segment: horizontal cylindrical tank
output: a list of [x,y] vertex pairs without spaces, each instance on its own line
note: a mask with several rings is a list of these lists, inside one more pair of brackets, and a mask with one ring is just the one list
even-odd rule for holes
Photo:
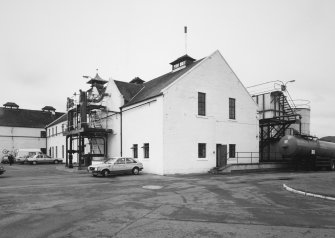
[[298,156],[306,156],[315,155],[323,157],[334,157],[335,159],[335,143],[329,142],[321,141],[317,139],[299,137],[288,135],[283,137],[282,137],[279,143],[279,147],[280,151],[283,156],[293,157]]

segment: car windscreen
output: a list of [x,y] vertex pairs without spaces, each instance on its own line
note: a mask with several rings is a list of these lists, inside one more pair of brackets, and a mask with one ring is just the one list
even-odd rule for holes
[[106,163],[110,163],[114,162],[117,158],[112,158],[108,159],[105,161],[103,162]]

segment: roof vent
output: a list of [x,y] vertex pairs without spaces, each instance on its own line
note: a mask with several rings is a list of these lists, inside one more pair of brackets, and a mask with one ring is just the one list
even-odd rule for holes
[[20,106],[13,102],[8,102],[2,105],[6,108],[14,109],[12,108],[18,109],[19,107]]
[[45,112],[52,112],[50,113],[55,114],[56,109],[54,107],[50,106],[46,106],[42,108],[42,111]]
[[130,81],[130,83],[137,84],[143,84],[145,81],[138,77],[136,77]]
[[93,78],[89,76],[84,76],[82,77],[91,79],[87,82],[87,84],[91,84],[92,88],[94,86],[99,86],[104,87],[102,86],[108,82],[108,81],[102,79],[98,74],[97,72],[94,78]]
[[170,63],[172,66],[172,70],[175,71],[182,69],[189,65],[195,61],[195,59],[194,59],[186,54],[186,55],[180,57],[174,61]]

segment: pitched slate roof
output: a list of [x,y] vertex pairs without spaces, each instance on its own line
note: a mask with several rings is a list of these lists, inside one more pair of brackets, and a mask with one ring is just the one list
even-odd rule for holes
[[15,127],[39,128],[44,128],[45,126],[61,116],[65,113],[57,112],[53,114],[50,112],[45,112],[37,110],[19,109],[12,109],[1,107],[0,108],[0,126]]
[[161,95],[161,90],[162,90],[169,85],[175,81],[195,66],[203,60],[204,59],[199,60],[192,63],[186,67],[177,71],[173,71],[156,78],[145,83],[141,85],[143,88],[127,103],[122,107],[124,107],[152,98]]
[[125,100],[125,103],[129,102],[136,94],[137,93],[143,88],[143,84],[128,83],[126,82],[118,81],[114,80],[114,81],[120,92],[123,96]]
[[53,121],[49,124],[44,127],[50,127],[59,123],[67,121],[67,115],[68,115],[66,112],[65,114],[61,116],[55,120]]

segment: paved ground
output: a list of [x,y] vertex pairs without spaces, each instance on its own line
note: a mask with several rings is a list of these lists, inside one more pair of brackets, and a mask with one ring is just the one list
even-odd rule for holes
[[312,181],[317,184],[326,181],[334,181],[335,173],[325,172],[311,173],[271,173],[228,175],[159,176],[144,174],[137,176],[128,175],[103,178],[94,178],[85,173],[71,173],[56,169],[55,165],[15,165],[7,168],[7,172],[0,177],[0,237],[111,237],[335,237],[335,203],[332,201],[302,196],[288,192],[282,186],[283,182],[293,187],[304,181]]
[[301,177],[297,177],[296,179],[284,183],[292,188],[302,191],[307,192],[333,197],[335,198],[335,172],[319,172],[317,173],[306,173],[306,176]]

